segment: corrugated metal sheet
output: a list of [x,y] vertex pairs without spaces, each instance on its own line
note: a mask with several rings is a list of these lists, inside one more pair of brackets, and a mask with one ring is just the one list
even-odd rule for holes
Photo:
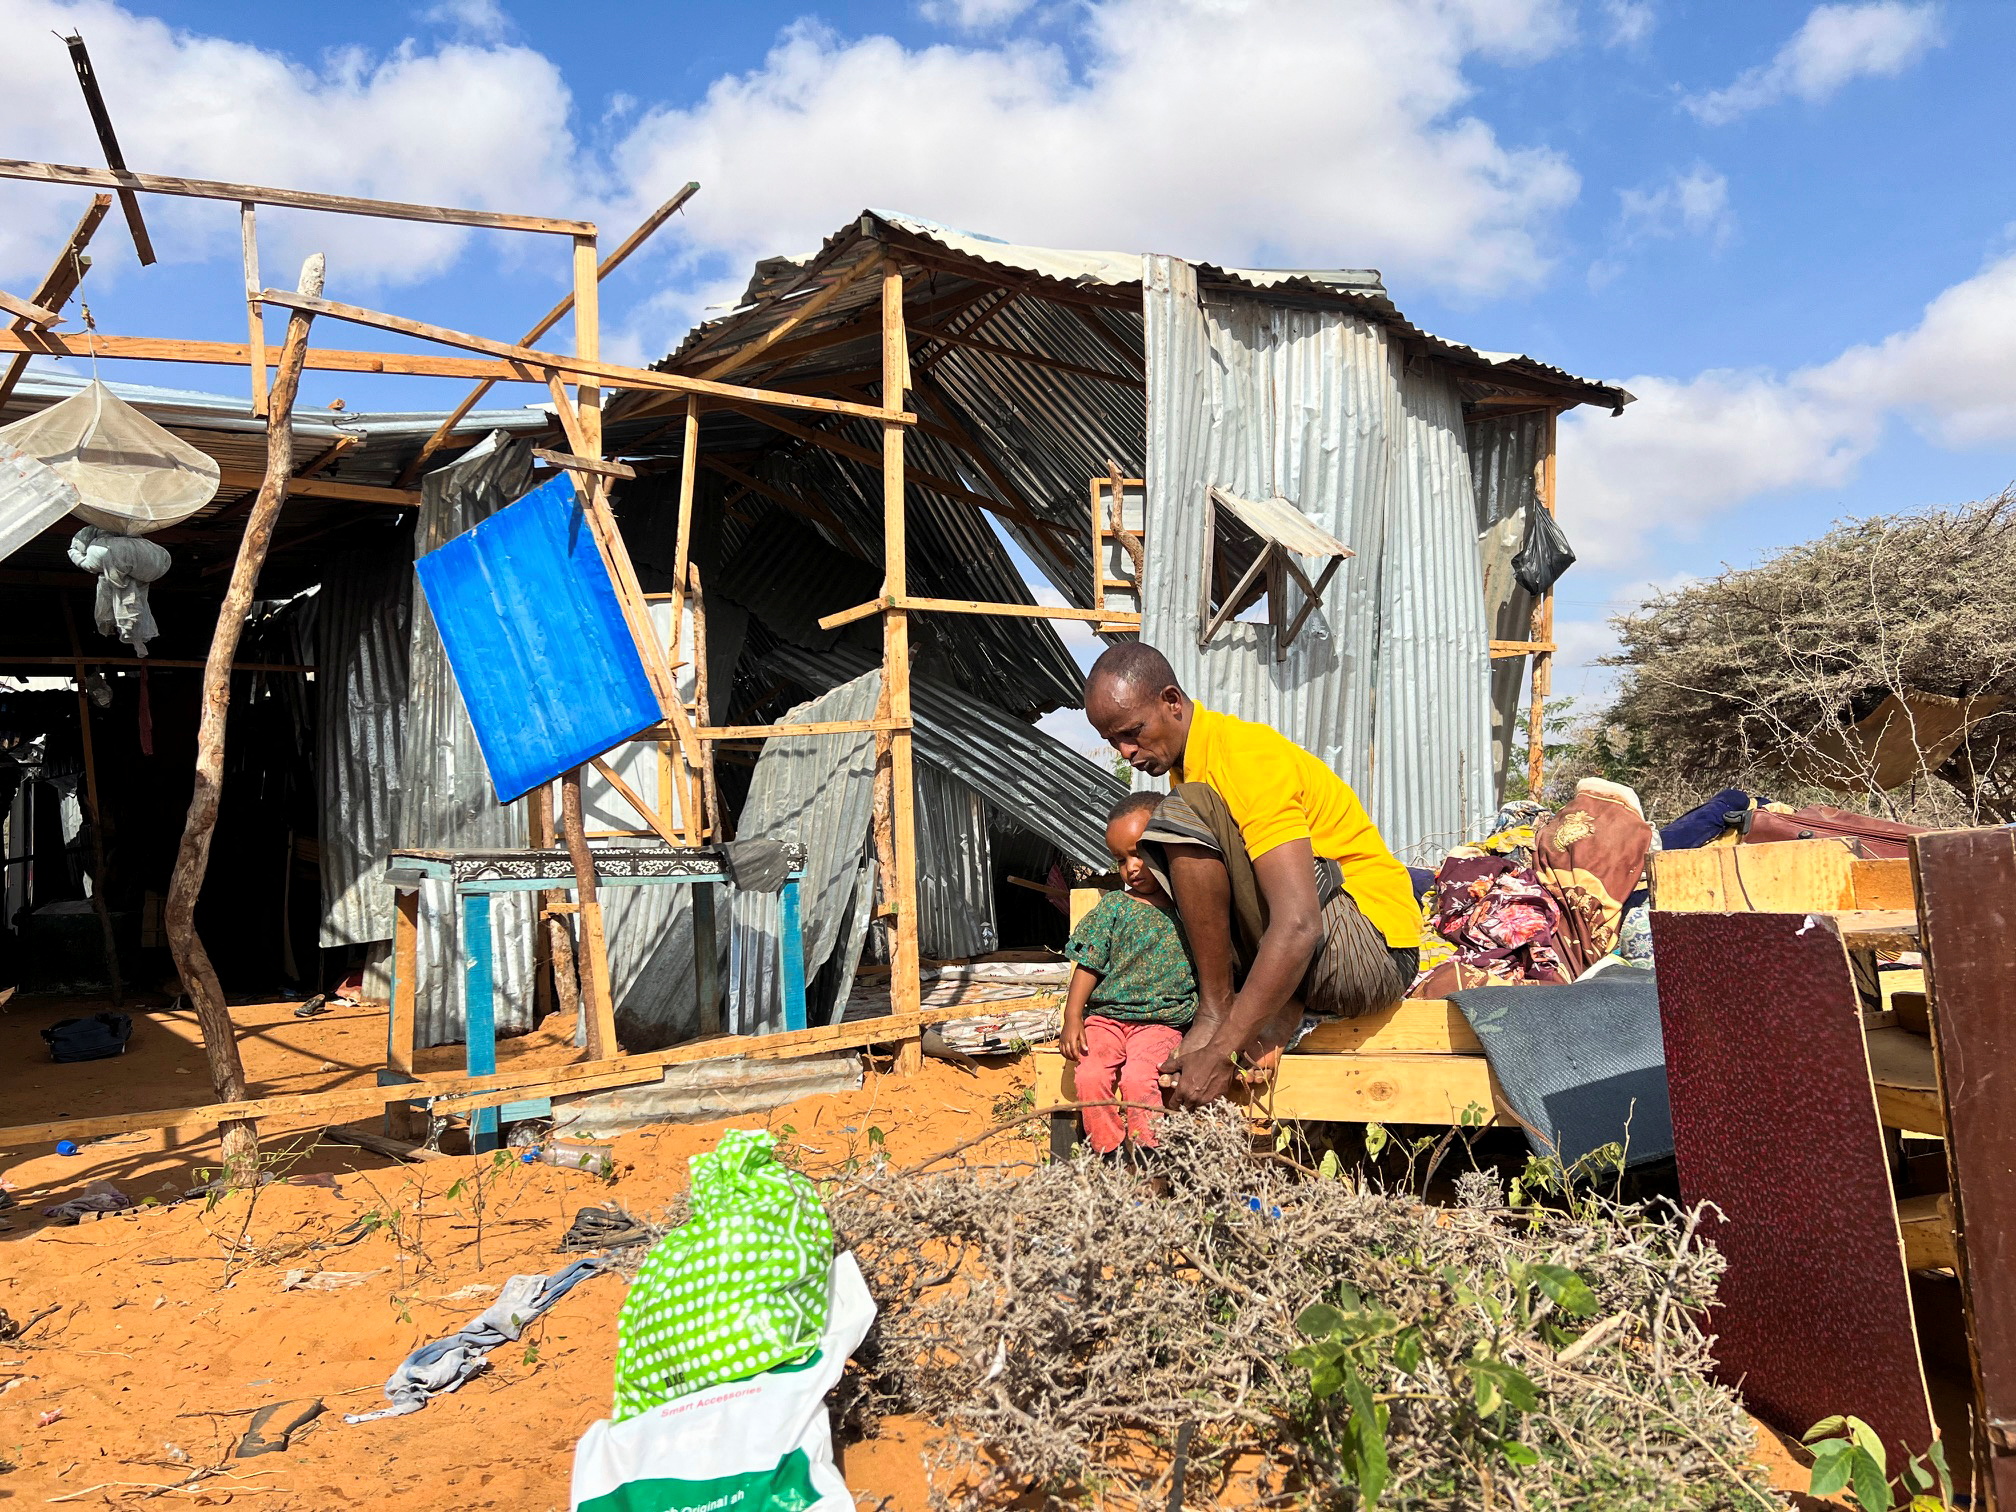
[[[783,737],[767,741],[757,762],[737,832],[739,839],[794,840],[807,846],[806,876],[801,884],[800,905],[808,983],[826,963],[852,920],[873,808],[874,736]],[[778,979],[779,894],[734,893],[729,985],[729,1026],[736,1032],[767,1032],[782,1027]],[[854,679],[787,713],[786,722],[861,720],[873,717],[880,686],[879,672]],[[850,980],[853,957],[842,964]]]
[[[499,805],[433,620],[421,599],[412,612],[406,730],[397,833],[399,847],[457,849],[529,845],[525,804]],[[426,475],[414,546],[417,555],[427,553],[500,509],[528,489],[532,464],[529,447],[496,433],[458,461]],[[423,951],[417,975],[419,1044],[459,1042],[464,1034],[460,921],[445,881],[423,886],[421,899]],[[524,1033],[532,1027],[531,933],[534,894],[508,892],[492,901],[499,1033]]]
[[[1048,839],[1072,861],[1104,870],[1110,863],[1104,840],[1106,813],[1127,790],[1118,780],[1040,729],[1018,721],[956,689],[924,677],[912,677],[914,744],[918,759],[942,768],[980,794],[1003,820]],[[764,665],[808,688],[833,688],[876,668],[876,663],[860,651],[844,645],[822,654],[786,646],[771,652]]]
[[[1470,423],[1468,437],[1487,619],[1494,639],[1520,641],[1530,638],[1535,600],[1517,581],[1510,564],[1523,541],[1530,511],[1538,506],[1534,471],[1544,453],[1547,417],[1540,412],[1481,419]],[[1494,661],[1490,680],[1496,793],[1501,800],[1512,763],[1517,760],[1516,723],[1530,658],[1510,657]]]
[[1497,809],[1489,698],[1489,641],[1462,411],[1453,376],[1444,364],[1419,360],[1407,363],[1401,379],[1401,462],[1389,506],[1389,526],[1380,588],[1381,632],[1370,809],[1397,852],[1410,861],[1431,862],[1470,837]]
[[[1169,656],[1187,690],[1209,706],[1270,725],[1316,754],[1363,794],[1389,845],[1406,854],[1454,832],[1489,800],[1485,643],[1470,486],[1457,395],[1439,369],[1408,376],[1387,327],[1346,310],[1291,307],[1258,298],[1200,291],[1195,270],[1175,258],[1152,257],[1144,299],[1150,422],[1144,638]],[[1358,554],[1345,563],[1283,662],[1275,660],[1270,626],[1229,624],[1201,652],[1196,644],[1199,591],[1204,569],[1203,500],[1212,484],[1252,497],[1283,496]],[[1381,780],[1381,751],[1392,753],[1393,774]]]
[[1000,945],[995,920],[986,804],[976,791],[928,759],[914,763],[916,828],[919,854],[918,918],[921,954],[938,960],[962,959],[993,952]]
[[391,939],[393,895],[381,876],[397,820],[407,704],[412,572],[410,546],[396,539],[382,547],[346,553],[329,563],[317,603],[317,760],[321,815],[320,848],[323,906],[320,943],[325,949]]

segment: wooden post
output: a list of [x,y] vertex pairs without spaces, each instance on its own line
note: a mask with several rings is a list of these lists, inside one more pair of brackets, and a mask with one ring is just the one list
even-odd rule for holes
[[[891,944],[891,1012],[900,1016],[920,1011],[921,987],[917,909],[917,867],[912,736],[908,727],[887,732],[885,749],[878,753],[878,781],[886,792],[895,886],[887,901],[895,913]],[[905,438],[902,424],[883,423],[883,491],[885,543],[885,596],[893,602],[884,612],[884,666],[878,716],[906,723],[911,717],[908,611],[893,605],[907,596]],[[885,409],[902,410],[909,385],[908,343],[905,328],[903,275],[894,259],[886,259],[882,276],[882,399]],[[897,1068],[908,1076],[921,1065],[921,1040],[913,1035],[902,1042]]]
[[263,307],[257,298],[264,286],[259,273],[254,203],[241,202],[241,235],[247,302],[248,340],[252,412],[256,416],[265,416],[268,399]]
[[621,1053],[615,1032],[605,936],[592,853],[584,833],[579,768],[575,768],[561,777],[563,831],[575,874],[584,968],[580,972],[580,997],[587,1028],[586,1060],[608,1059]]
[[683,607],[687,584],[692,524],[695,506],[700,424],[697,396],[688,396],[684,420],[679,509],[677,524],[672,596],[672,638],[668,665],[675,670],[683,664]]
[[[1529,722],[1528,785],[1530,797],[1540,800],[1544,777],[1545,751],[1545,702],[1551,690],[1551,651],[1541,650],[1533,654]],[[1555,511],[1557,415],[1551,411],[1547,414],[1543,454],[1535,466],[1536,500],[1551,516]],[[1532,618],[1531,639],[1540,645],[1551,645],[1553,637],[1553,595],[1551,587],[1537,601]]]
[[[553,905],[566,902],[564,892],[551,891],[538,894],[539,921],[537,935],[544,943],[545,962],[558,1012],[575,1018],[578,1026],[581,1007],[574,938],[564,915],[547,912]],[[554,831],[552,810],[554,796],[551,783],[542,784],[531,796],[530,833],[532,846],[543,849],[552,848],[558,843]]]
[[86,673],[81,663],[82,649],[72,604],[67,594],[61,599],[73,655],[81,660],[75,671],[86,804],[90,823],[93,860],[91,902],[101,930],[107,972],[114,1004],[123,1004],[123,982],[114,929],[104,892],[106,875],[103,819],[96,774],[90,700],[85,686]]
[[[192,799],[171,880],[165,913],[165,928],[182,983],[195,1005],[214,1089],[220,1101],[243,1101],[247,1089],[244,1073],[221,984],[196,929],[194,918],[219,811],[232,665],[283,500],[293,458],[291,414],[306,354],[312,316],[292,311],[269,399],[266,473],[247,521],[205,665]],[[232,1185],[248,1185],[257,1179],[257,1124],[248,1120],[232,1120],[220,1125],[226,1178]],[[315,253],[304,263],[298,287],[304,295],[318,296],[324,278],[324,258]]]
[[[708,677],[708,648],[706,607],[700,571],[697,564],[689,562],[686,571],[689,584],[694,623],[695,703],[695,726],[704,728],[711,724],[711,700]],[[708,835],[718,844],[727,840],[718,792],[713,742],[702,744],[701,784],[702,814]]]
[[394,980],[388,1027],[388,1067],[406,1076],[412,1073],[417,1037],[418,921],[420,890],[417,886],[399,888],[395,893],[393,956]]

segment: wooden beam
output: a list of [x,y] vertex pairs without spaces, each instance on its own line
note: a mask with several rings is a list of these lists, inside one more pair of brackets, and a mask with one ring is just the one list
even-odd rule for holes
[[933,328],[912,327],[913,339],[930,339],[967,347],[974,350],[1044,368],[1114,384],[1145,392],[1145,380],[995,344],[960,334]]
[[[126,164],[81,33],[64,38],[97,135],[109,169],[124,172]],[[157,260],[135,196],[130,189],[122,188],[117,192],[141,266],[150,266]]]
[[485,353],[514,363],[535,365],[612,386],[704,395],[726,401],[800,409],[899,424],[914,424],[915,416],[847,402],[718,383],[600,362],[590,357],[543,352],[339,302],[267,290],[260,295],[263,302]]
[[701,457],[698,464],[732,481],[748,491],[769,499],[809,520],[831,529],[842,542],[851,542],[851,536],[846,527],[831,510],[820,501],[808,500],[772,485],[723,460],[712,457]]
[[1422,1053],[1482,1055],[1483,1047],[1457,1004],[1452,1001],[1406,999],[1387,1008],[1355,1018],[1322,1020],[1296,1044],[1296,1055],[1347,1054]]
[[831,630],[890,609],[1016,618],[1055,620],[1138,627],[1141,615],[1122,612],[1059,606],[1012,604],[910,597],[893,598],[885,596],[824,617],[819,622],[820,629]]
[[877,269],[879,261],[870,255],[794,307],[785,318],[758,338],[708,366],[698,376],[705,379],[714,379],[747,365],[781,342],[797,326],[821,313],[865,274]]
[[19,320],[38,327],[46,327],[58,323],[62,318],[58,312],[0,290],[0,311],[4,311]]
[[591,764],[616,791],[645,821],[650,830],[669,845],[677,848],[687,843],[629,784],[602,756],[591,758]]
[[[1482,1054],[1291,1054],[1284,1056],[1270,1083],[1236,1090],[1230,1100],[1259,1116],[1277,1120],[1460,1126],[1469,1120],[1510,1126],[1516,1122]],[[1048,1045],[1033,1053],[1038,1102],[1074,1101],[1073,1066]]]
[[[697,397],[689,397],[686,405],[680,462],[680,489],[675,532],[674,587],[671,600],[671,641],[669,660],[675,669],[684,663],[684,595],[689,572],[693,570],[691,558],[691,536],[697,497],[697,479],[700,445],[700,417]],[[704,674],[704,660],[695,676]]]
[[788,1059],[875,1044],[893,1043],[916,1035],[924,1025],[973,1015],[971,1004],[761,1036],[725,1036],[646,1053],[474,1076],[437,1076],[383,1086],[361,1085],[320,1093],[292,1094],[201,1106],[58,1120],[0,1128],[0,1150],[69,1138],[81,1141],[162,1129],[202,1128],[233,1120],[318,1119],[415,1100],[472,1098],[484,1094],[503,1094],[498,1101],[571,1092],[582,1083],[634,1071],[638,1082],[658,1079],[666,1066],[732,1059]]
[[[380,504],[402,508],[418,508],[423,498],[421,491],[372,485],[348,483],[310,477],[292,476],[283,481],[286,496],[322,498]],[[227,488],[258,488],[263,481],[263,475],[246,469],[220,468],[220,486]]]
[[[111,206],[112,196],[101,194],[94,197],[32,297],[35,304],[59,311],[78,287],[90,260],[82,254]],[[11,358],[4,374],[0,374],[0,406],[4,406],[26,369],[29,359],[26,354],[18,353]],[[13,324],[15,330],[28,330],[30,323],[17,319]]]
[[[126,337],[99,333],[88,337],[48,331],[0,330],[0,352],[57,357],[177,362],[238,367],[248,366],[254,354],[248,344],[151,337]],[[475,379],[543,384],[543,370],[521,363],[427,354],[354,351],[312,347],[304,363],[305,369]],[[277,359],[270,347],[266,366],[273,367]]]
[[[796,438],[866,465],[879,466],[883,460],[875,451],[826,432],[802,425],[770,412],[758,403],[725,400],[725,407],[735,410]],[[912,468],[905,474],[909,481],[947,497],[972,504],[995,513],[1013,513],[1012,509],[1000,501],[951,481]],[[850,413],[863,407],[849,406]]]
[[1492,660],[1521,657],[1536,653],[1554,653],[1558,648],[1555,643],[1535,641],[1494,641],[1490,642],[1489,655]]
[[[597,282],[605,278],[649,238],[700,189],[698,181],[688,183],[654,211],[598,265]],[[403,485],[417,476],[428,459],[446,444],[454,430],[471,412],[493,385],[489,380],[475,386],[427,439],[416,458],[403,470],[397,481]],[[518,343],[527,347],[549,331],[574,308],[574,294],[571,289]]]
[[913,381],[925,403],[940,420],[950,442],[978,467],[991,485],[1013,506],[1021,512],[1020,519],[1025,526],[1049,534],[1060,543],[1067,533],[1061,526],[1043,518],[987,451],[959,420],[955,404],[933,378],[913,370]]
[[[878,781],[888,797],[895,891],[884,901],[895,913],[889,951],[892,1012],[899,1016],[916,1014],[922,1003],[913,737],[911,730],[911,669],[908,613],[899,606],[885,609],[882,684],[877,715],[907,726],[878,736]],[[882,436],[885,596],[895,604],[908,596],[905,431],[901,425],[884,424]],[[904,275],[895,259],[882,263],[882,395],[885,406],[901,409],[910,384],[909,349],[905,328]],[[901,1074],[912,1075],[921,1067],[920,1041],[905,1042],[897,1063]]]
[[304,466],[297,469],[293,476],[294,480],[308,479],[330,467],[347,452],[362,444],[362,438],[354,434],[346,434],[338,437],[325,449]]
[[260,276],[257,250],[255,204],[244,201],[241,205],[241,242],[248,327],[248,343],[250,350],[251,410],[256,417],[265,415],[267,408],[267,383],[264,315],[257,296],[264,284]]
[[[1539,800],[1543,789],[1545,761],[1545,703],[1551,688],[1552,651],[1533,652],[1529,700],[1528,795]],[[1546,418],[1542,454],[1535,464],[1535,491],[1538,504],[1551,516],[1556,512],[1556,452],[1558,415],[1550,410]],[[1551,590],[1540,595],[1532,614],[1530,640],[1535,643],[1554,642],[1554,604]]]
[[567,235],[594,235],[597,227],[591,222],[387,201],[197,179],[0,158],[0,178],[239,202],[420,222]]
[[619,462],[591,459],[570,453],[558,452],[534,446],[531,451],[535,458],[566,470],[619,479],[633,479],[638,475],[634,468]]
[[[0,666],[33,666],[108,667],[156,670],[192,670],[207,667],[206,661],[188,659],[112,657],[15,656],[0,654]],[[234,661],[230,669],[233,673],[248,672],[275,673],[308,673],[317,670],[313,665],[257,662],[250,663]]]

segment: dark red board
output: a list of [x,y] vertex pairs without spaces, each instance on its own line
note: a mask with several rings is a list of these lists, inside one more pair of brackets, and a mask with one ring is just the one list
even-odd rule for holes
[[1978,1405],[1991,1503],[2005,1512],[2016,1507],[2016,1108],[2010,1080],[2016,1054],[2016,835],[2000,827],[1923,835],[1915,841],[1920,905],[1933,1011],[1932,1022],[1950,1135],[1948,1160],[1961,1239],[1960,1268]]
[[1728,1257],[1710,1324],[1719,1371],[1763,1420],[1795,1437],[1829,1414],[1853,1414],[1870,1423],[1891,1447],[1893,1463],[1929,1447],[1933,1429],[1882,1137],[1847,953],[1827,923],[1802,914],[1654,912],[1652,922],[1678,1172],[1685,1202],[1717,1205],[1701,1229]]

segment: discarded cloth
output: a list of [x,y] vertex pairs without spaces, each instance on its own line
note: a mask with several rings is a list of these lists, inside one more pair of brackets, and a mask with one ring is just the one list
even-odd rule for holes
[[1653,833],[1631,788],[1587,777],[1578,784],[1575,797],[1542,822],[1535,831],[1535,876],[1561,906],[1560,954],[1570,980],[1617,946],[1625,900],[1639,887],[1644,876]]
[[1534,1154],[1556,1156],[1567,1166],[1609,1143],[1623,1143],[1629,1167],[1672,1156],[1673,1142],[1656,979],[1653,972],[1619,965],[1569,985],[1479,988],[1452,995],[1480,1041],[1495,1078],[1525,1127]]
[[631,1286],[619,1318],[614,1387],[614,1418],[619,1422],[707,1386],[748,1377],[803,1357],[816,1347],[827,1320],[827,1278],[833,1255],[833,1230],[810,1179],[775,1160],[775,1139],[765,1131],[727,1130],[714,1150],[691,1157],[690,1219],[665,1235],[649,1253]]
[[610,1261],[598,1256],[581,1259],[550,1276],[516,1275],[506,1282],[496,1302],[453,1335],[432,1342],[414,1351],[394,1370],[384,1389],[391,1406],[371,1412],[345,1416],[345,1423],[354,1424],[417,1412],[436,1394],[455,1391],[483,1369],[488,1352],[499,1345],[518,1338],[525,1327],[545,1313],[573,1287],[588,1276],[610,1268]]
[[137,656],[147,656],[145,643],[160,634],[149,603],[148,587],[172,567],[172,556],[165,548],[149,540],[86,526],[73,537],[68,553],[74,564],[98,577],[93,619],[99,632],[135,647]]
[[563,1236],[558,1247],[561,1251],[606,1250],[651,1243],[659,1237],[659,1231],[641,1222],[622,1210],[599,1207],[582,1207]]
[[90,1184],[80,1196],[44,1209],[44,1216],[53,1220],[60,1226],[75,1225],[86,1214],[119,1212],[136,1206],[130,1198],[107,1182],[99,1181]]
[[1760,801],[1738,788],[1730,788],[1721,791],[1706,802],[1687,811],[1663,827],[1659,833],[1660,847],[1665,850],[1701,849],[1741,822],[1743,816]]
[[1468,847],[1451,855],[1439,870],[1434,900],[1435,928],[1453,948],[1453,958],[1440,963],[1417,979],[1409,995],[1419,998],[1446,997],[1460,988],[1533,982],[1561,983],[1571,979],[1560,952],[1562,917],[1559,900],[1528,870],[1507,857],[1486,855]]

